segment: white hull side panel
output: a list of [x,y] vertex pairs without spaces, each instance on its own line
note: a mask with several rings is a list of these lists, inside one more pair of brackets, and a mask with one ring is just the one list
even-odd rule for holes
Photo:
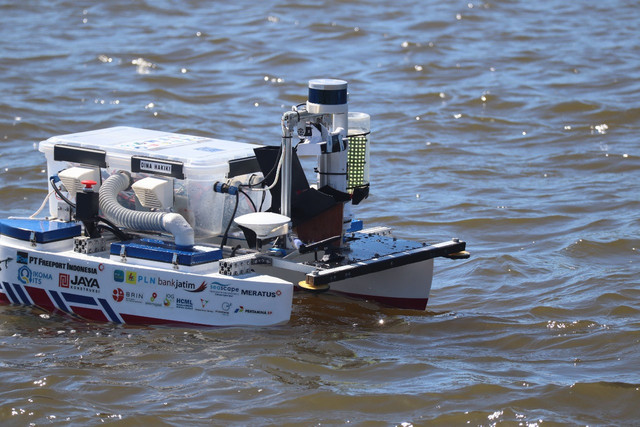
[[293,285],[276,277],[253,274],[236,277],[223,276],[217,273],[195,274],[123,263],[105,258],[80,254],[71,251],[51,252],[30,248],[27,242],[19,242],[16,246],[3,236],[0,246],[0,284],[10,303],[38,306],[50,312],[62,312],[90,320],[147,324],[187,324],[211,326],[226,326],[243,325],[264,326],[289,322],[292,307]]
[[[345,294],[352,297],[374,300],[390,306],[408,309],[425,310],[431,288],[433,273],[433,258],[428,260],[380,271],[370,274],[334,282],[330,284],[330,292]],[[262,274],[276,275],[284,280],[297,283],[306,279],[305,273],[277,268],[256,266],[256,271]]]

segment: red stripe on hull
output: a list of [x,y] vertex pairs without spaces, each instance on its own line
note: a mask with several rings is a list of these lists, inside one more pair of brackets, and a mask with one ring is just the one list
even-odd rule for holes
[[75,306],[70,306],[70,308],[76,315],[80,316],[85,319],[94,321],[107,322],[111,322],[104,314],[101,310],[97,309],[88,308]]
[[178,325],[189,326],[212,326],[210,325],[202,324],[170,320],[154,318],[129,314],[119,313],[124,322],[128,324],[155,325],[173,325],[180,326]]
[[358,299],[364,299],[374,301],[389,306],[403,309],[420,310],[425,310],[428,302],[428,298],[404,298],[368,295],[356,294],[332,290],[332,292]]
[[28,286],[24,287],[33,301],[35,305],[49,312],[54,312],[58,311],[53,303],[44,289]]
[[0,304],[10,304],[10,301],[4,292],[0,291]]

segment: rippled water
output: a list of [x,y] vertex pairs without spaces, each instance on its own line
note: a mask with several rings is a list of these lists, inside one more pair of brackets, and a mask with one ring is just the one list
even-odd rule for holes
[[84,324],[57,317],[47,318],[25,307],[0,306],[0,423],[5,424],[149,424],[496,425],[640,425],[640,257],[639,46],[637,1],[583,2],[495,0],[490,2],[376,1],[237,1],[226,4],[195,1],[0,1],[0,217],[35,212],[45,194],[45,162],[34,144],[53,135],[124,125],[278,145],[283,109],[305,100],[307,79],[334,76],[349,80],[351,109],[372,114],[372,195],[355,213],[371,225],[392,225],[399,236],[439,241],[455,236],[466,240],[473,257],[467,261],[438,261],[428,312],[407,312],[332,296],[297,295],[292,321],[283,327],[263,329],[234,328],[205,330]]

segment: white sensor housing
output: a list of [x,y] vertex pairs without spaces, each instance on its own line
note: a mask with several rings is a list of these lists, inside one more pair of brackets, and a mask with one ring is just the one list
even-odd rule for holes
[[254,212],[235,218],[235,222],[242,227],[248,228],[256,233],[257,238],[262,240],[286,234],[288,230],[291,219],[286,216],[269,212]]
[[58,173],[58,176],[69,194],[74,199],[77,192],[82,192],[84,187],[81,182],[84,180],[94,180],[97,184],[92,188],[95,192],[99,191],[100,185],[100,176],[99,169],[95,168],[77,167],[71,167]]
[[165,209],[171,207],[173,204],[173,185],[172,181],[158,178],[147,177],[135,182],[132,186],[132,188],[141,205],[147,208]]

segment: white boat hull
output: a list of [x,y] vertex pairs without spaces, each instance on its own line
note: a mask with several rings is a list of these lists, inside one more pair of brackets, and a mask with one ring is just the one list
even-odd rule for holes
[[427,305],[431,287],[433,272],[433,259],[381,271],[373,275],[362,276],[333,283],[331,287],[332,291],[347,295],[352,297],[370,299],[391,306],[406,309],[425,310]]
[[203,326],[228,326],[241,325],[264,326],[285,323],[290,319],[294,285],[279,278],[254,274],[232,277],[211,273],[191,273],[125,263],[106,258],[81,254],[71,251],[54,252],[30,247],[29,243],[2,236],[0,240],[0,282],[7,302],[38,307],[50,312],[65,314],[88,320],[135,324],[185,324]]
[[[372,274],[345,279],[331,283],[329,292],[344,295],[349,297],[374,301],[385,305],[404,309],[425,310],[428,302],[432,282],[433,270],[433,258],[422,261],[385,270]],[[283,279],[295,283],[304,282],[306,277],[306,273],[271,267],[262,267],[256,266],[256,271],[265,274],[274,274]]]

